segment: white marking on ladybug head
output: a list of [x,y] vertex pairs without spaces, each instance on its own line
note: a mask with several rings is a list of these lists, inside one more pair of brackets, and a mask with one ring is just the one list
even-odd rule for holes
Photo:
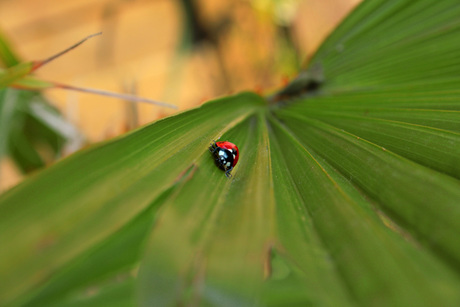
[[228,167],[230,167],[231,163],[229,162],[227,162],[226,165]]
[[233,158],[234,160],[236,156],[234,155],[236,154],[233,154]]
[[219,150],[218,153],[220,156],[224,156],[225,155],[225,151],[223,150]]

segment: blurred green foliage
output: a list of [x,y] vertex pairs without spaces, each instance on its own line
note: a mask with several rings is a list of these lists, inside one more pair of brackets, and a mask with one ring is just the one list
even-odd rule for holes
[[[82,138],[75,127],[64,119],[56,108],[40,93],[31,91],[2,87],[0,91],[0,159],[9,156],[21,171],[26,173],[42,167],[47,163],[59,157],[66,142],[73,139]],[[6,69],[20,65],[20,60],[5,37],[0,32],[0,67]]]

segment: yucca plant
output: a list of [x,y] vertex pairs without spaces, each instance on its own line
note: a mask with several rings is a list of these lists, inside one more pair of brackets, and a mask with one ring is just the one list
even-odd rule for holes
[[[158,121],[115,139],[78,153],[33,176],[0,197],[0,304],[14,306],[256,306],[460,306],[460,56],[460,4],[454,0],[387,1],[369,0],[364,2],[336,29],[318,50],[305,71],[285,89],[267,99],[248,92],[209,102],[198,108]],[[209,142],[219,139],[231,141],[239,146],[240,158],[230,180],[215,166],[208,150]]]

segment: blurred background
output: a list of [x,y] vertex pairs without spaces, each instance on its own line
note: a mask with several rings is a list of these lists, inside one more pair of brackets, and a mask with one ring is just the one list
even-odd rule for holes
[[[329,33],[360,0],[74,0],[63,1],[42,0],[0,0],[0,38],[21,62],[44,59],[70,46],[87,35],[102,31],[104,35],[95,37],[76,49],[38,70],[36,75],[43,79],[76,86],[133,94],[177,105],[180,111],[195,107],[207,100],[245,90],[266,94],[282,86],[295,75]],[[25,175],[52,163],[57,159],[96,142],[110,138],[157,119],[173,114],[178,111],[140,103],[136,104],[106,97],[51,88],[40,95],[24,94],[7,94],[0,98],[0,107],[15,99],[14,105],[23,105],[11,121],[11,128],[4,131],[7,121],[0,117],[0,143],[10,144],[0,151],[0,192],[18,183]],[[8,66],[7,60],[1,59],[0,67]]]

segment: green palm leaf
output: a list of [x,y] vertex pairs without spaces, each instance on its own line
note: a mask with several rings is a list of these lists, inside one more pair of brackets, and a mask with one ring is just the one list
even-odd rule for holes
[[[254,94],[246,93],[210,102],[199,108],[159,121],[116,139],[76,154],[30,178],[0,197],[0,243],[1,304],[20,305],[98,306],[116,304],[130,306],[136,303],[145,306],[199,305],[208,306],[455,306],[460,304],[460,239],[460,99],[457,50],[460,27],[460,5],[453,1],[373,1],[364,1],[338,28],[320,48],[306,71],[285,90],[274,96],[275,105]],[[207,149],[213,139],[230,140],[239,146],[241,156],[230,180],[215,166]]]

